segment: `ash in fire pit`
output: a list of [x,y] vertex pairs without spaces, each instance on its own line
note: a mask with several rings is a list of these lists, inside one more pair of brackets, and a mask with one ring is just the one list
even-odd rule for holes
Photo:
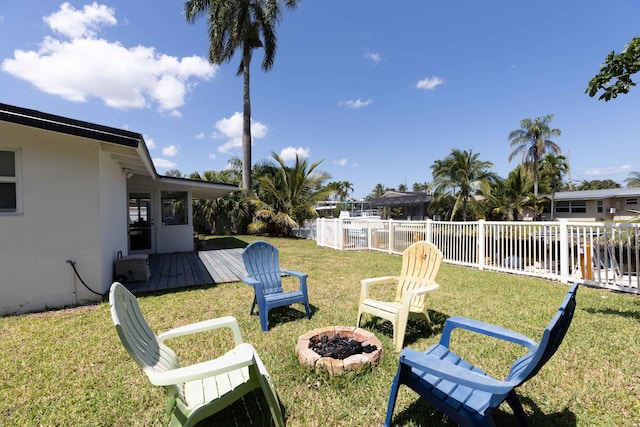
[[302,335],[298,339],[295,351],[301,364],[311,368],[326,368],[330,375],[339,375],[346,371],[357,369],[364,365],[377,365],[383,353],[382,343],[371,332],[358,328],[342,326],[330,326],[332,327],[319,328]]
[[322,357],[330,357],[342,360],[355,354],[370,353],[376,350],[378,346],[372,345],[368,341],[362,342],[355,340],[351,337],[346,337],[335,334],[331,337],[325,336],[320,337],[315,336],[310,339],[310,348]]

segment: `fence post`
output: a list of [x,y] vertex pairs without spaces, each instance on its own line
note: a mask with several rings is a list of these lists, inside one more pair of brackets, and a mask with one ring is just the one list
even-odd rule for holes
[[476,241],[477,249],[477,257],[478,257],[477,261],[479,270],[483,270],[485,265],[485,252],[486,254],[485,245],[485,220],[481,219],[478,220],[477,233],[477,243]]
[[388,250],[391,254],[395,248],[395,231],[394,229],[395,227],[393,223],[393,219],[390,218],[388,221],[389,221],[389,246]]
[[426,223],[425,240],[430,243],[433,243],[433,223],[431,219],[427,219]]
[[568,283],[569,273],[569,242],[568,223],[567,219],[558,219],[559,226],[560,246],[560,283]]

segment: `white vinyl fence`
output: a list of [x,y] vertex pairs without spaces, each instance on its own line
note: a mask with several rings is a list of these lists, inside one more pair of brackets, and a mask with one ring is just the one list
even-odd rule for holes
[[492,270],[540,277],[564,282],[576,282],[618,291],[639,294],[638,278],[640,274],[639,229],[640,225],[628,223],[570,222],[565,220],[538,222],[486,222],[401,221],[389,220],[349,218],[345,219],[317,219],[316,238],[318,245],[340,250],[371,250],[400,254],[412,243],[423,240],[433,243],[444,253],[444,262],[487,270]]

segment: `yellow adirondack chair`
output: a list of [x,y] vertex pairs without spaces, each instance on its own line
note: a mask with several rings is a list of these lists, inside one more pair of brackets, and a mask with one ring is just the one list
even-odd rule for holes
[[[121,283],[113,282],[110,291],[111,315],[118,334],[128,353],[144,371],[152,384],[165,387],[169,397],[168,411],[172,412],[171,426],[191,426],[225,408],[254,389],[261,388],[267,400],[275,426],[284,426],[284,420],[276,393],[267,371],[253,346],[244,342],[236,319],[230,316],[208,320],[172,329],[156,336],[143,317],[136,298]],[[163,342],[168,339],[222,327],[230,328],[234,337],[235,347],[218,358],[188,366],[181,367],[177,355]]]
[[[425,242],[417,242],[408,247],[403,253],[402,269],[399,276],[386,276],[361,280],[361,292],[358,313],[357,326],[360,327],[361,317],[365,313],[391,321],[393,328],[393,338],[395,350],[400,351],[403,346],[406,328],[409,317],[425,317],[430,328],[431,322],[425,303],[426,294],[439,288],[435,280],[443,258],[443,254],[435,245]],[[371,298],[371,289],[374,284],[388,283],[389,282],[397,282],[396,299],[391,302],[379,301]]]

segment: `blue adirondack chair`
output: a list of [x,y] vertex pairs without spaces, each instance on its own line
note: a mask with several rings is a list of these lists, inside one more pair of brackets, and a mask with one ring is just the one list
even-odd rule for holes
[[[493,413],[502,402],[506,401],[512,409],[520,425],[527,425],[525,413],[514,389],[534,376],[553,355],[561,343],[570,325],[576,305],[575,296],[579,285],[575,284],[570,289],[558,310],[544,331],[539,343],[519,333],[497,326],[461,317],[452,317],[446,321],[439,344],[433,345],[425,353],[406,348],[401,352],[398,369],[391,389],[385,425],[390,427],[399,387],[404,384],[416,392],[431,405],[462,426],[494,426]],[[503,380],[496,379],[464,360],[449,348],[451,332],[457,328],[461,328],[521,345],[529,349],[528,353],[521,357],[512,365],[509,375]]]
[[[242,253],[242,258],[248,275],[241,278],[243,282],[253,287],[255,294],[250,313],[253,314],[257,303],[261,327],[263,331],[268,331],[269,327],[268,318],[269,311],[273,308],[290,305],[294,303],[303,303],[306,311],[306,317],[310,319],[310,310],[307,289],[307,274],[291,270],[282,269],[279,265],[279,251],[274,245],[264,241],[256,241],[247,246]],[[283,292],[282,281],[283,274],[299,278],[300,285],[298,290],[287,292]]]

